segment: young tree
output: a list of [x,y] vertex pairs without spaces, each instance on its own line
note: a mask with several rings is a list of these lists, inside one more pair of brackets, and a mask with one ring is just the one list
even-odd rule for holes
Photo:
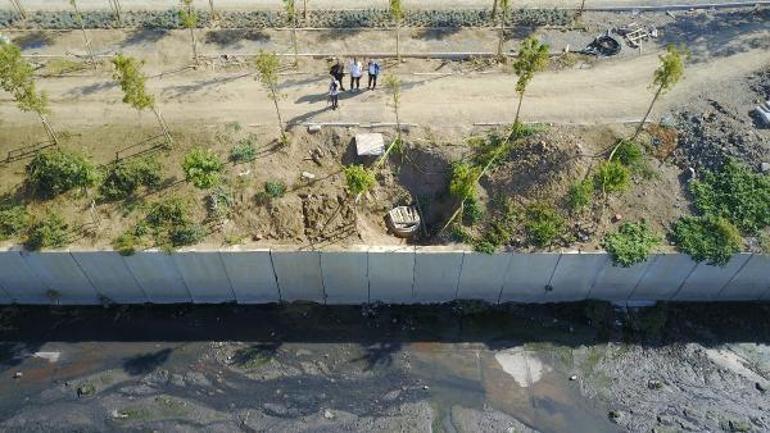
[[75,14],[75,19],[79,26],[80,26],[83,37],[86,50],[90,59],[91,64],[96,69],[97,65],[93,49],[91,43],[90,39],[88,36],[82,16],[77,5],[76,0],[70,0],[69,3],[73,7]]
[[113,77],[117,82],[121,88],[124,94],[122,101],[139,111],[150,109],[154,114],[169,144],[173,144],[171,133],[156,104],[154,96],[148,93],[146,89],[146,76],[141,70],[143,62],[129,56],[118,54],[112,60],[115,70]]
[[298,16],[296,11],[295,0],[283,0],[284,9],[288,23],[291,27],[291,35],[292,43],[294,54],[294,62],[293,66],[296,68],[298,65],[298,48],[297,35],[296,31],[298,24]]
[[191,39],[193,58],[193,63],[198,64],[197,43],[196,36],[194,31],[198,24],[199,19],[197,11],[193,8],[192,3],[193,0],[181,0],[181,8],[179,12],[179,17],[183,27],[189,30]]
[[212,20],[217,18],[217,14],[214,5],[214,0],[209,0],[208,3],[209,3],[210,11],[211,18]]
[[390,74],[384,77],[384,84],[391,94],[392,98],[392,104],[394,111],[396,121],[397,135],[396,139],[392,142],[377,162],[376,166],[382,165],[392,150],[401,146],[402,144],[402,135],[399,111],[401,94],[401,82],[399,78],[394,75]]
[[[497,16],[499,28],[499,38],[497,50],[497,56],[499,60],[503,61],[503,49],[505,38],[505,26],[506,20],[510,11],[510,0],[499,0],[500,14]],[[497,5],[497,1],[494,3]]]
[[401,61],[400,50],[400,27],[405,14],[404,15],[403,5],[401,0],[389,0],[389,13],[391,17],[395,23],[396,29],[396,49],[397,61],[400,62]]
[[585,9],[585,6],[586,0],[581,0],[581,3],[578,12],[578,17],[582,16],[583,13]]
[[110,8],[112,11],[119,26],[122,24],[121,10],[121,6],[119,0],[108,0]]
[[19,0],[11,0],[11,4],[22,19],[26,19],[27,15],[25,10]]
[[493,0],[493,3],[491,11],[491,18],[494,20],[496,17],[498,8],[499,0]]
[[308,0],[303,0],[303,19],[305,23],[307,23],[308,17]]
[[683,47],[677,47],[673,45],[669,45],[665,53],[660,56],[660,63],[654,74],[653,85],[658,87],[648,109],[631,139],[632,142],[637,139],[658,98],[664,93],[671,89],[684,75],[684,60],[687,55],[687,50]]
[[288,143],[288,138],[285,133],[281,114],[278,102],[282,95],[278,91],[278,73],[280,66],[280,61],[278,57],[275,53],[260,51],[255,61],[255,63],[258,74],[257,78],[260,82],[269,92],[269,97],[273,102],[277,117],[280,133],[280,139],[283,144]]
[[523,98],[527,87],[536,73],[542,71],[547,67],[549,55],[549,46],[540,42],[534,37],[530,36],[521,43],[517,58],[513,65],[513,68],[518,77],[515,89],[519,95],[519,99],[514,121],[514,128],[518,127]]
[[47,117],[48,111],[48,103],[45,92],[36,92],[32,66],[22,58],[20,48],[10,43],[6,43],[0,40],[0,88],[11,94],[16,102],[17,107],[24,112],[33,112],[37,114],[48,136],[54,144],[58,144],[58,138]]

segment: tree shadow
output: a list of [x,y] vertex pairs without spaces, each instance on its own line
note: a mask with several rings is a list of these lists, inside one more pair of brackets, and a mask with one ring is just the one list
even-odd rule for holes
[[281,345],[279,342],[270,342],[266,343],[260,343],[251,345],[245,348],[240,349],[235,352],[232,359],[233,363],[240,367],[255,368],[271,360],[276,354]]
[[53,34],[45,31],[35,31],[33,32],[27,33],[14,38],[13,43],[20,47],[22,50],[27,49],[35,49],[42,48],[55,42],[55,38]]
[[250,77],[252,73],[244,73],[235,76],[220,78],[212,78],[198,81],[192,84],[173,86],[163,89],[161,93],[164,98],[173,99],[189,95],[191,93],[203,90],[209,87],[223,85],[244,78]]
[[156,352],[148,353],[141,355],[137,355],[126,359],[123,364],[123,368],[125,372],[133,376],[142,375],[152,372],[167,361],[172,351],[170,347]]
[[393,363],[393,357],[403,348],[403,344],[399,342],[380,342],[368,346],[364,346],[364,353],[361,357],[353,359],[351,362],[356,362],[363,361],[366,365],[365,371],[370,371],[378,367],[385,368],[390,367]]
[[462,29],[462,27],[451,27],[447,28],[421,28],[417,29],[412,32],[412,36],[419,39],[434,40],[442,40],[455,34],[459,33]]
[[70,97],[76,97],[92,95],[98,93],[106,91],[113,88],[117,86],[116,82],[109,80],[111,81],[105,81],[78,87],[74,87],[67,91],[66,95]]
[[676,44],[684,44],[691,52],[691,62],[703,62],[715,57],[726,57],[753,49],[770,49],[770,37],[767,33],[767,24],[770,20],[770,9],[765,8],[753,11],[738,11],[714,14],[708,13],[703,13],[693,16],[682,16],[675,21],[660,28],[660,41],[661,45]]
[[267,42],[271,40],[271,36],[263,31],[254,29],[224,29],[220,30],[211,30],[207,32],[204,37],[204,43],[213,44],[221,48],[228,47],[233,45],[237,48],[243,45],[239,43],[243,41],[260,42]]
[[168,30],[152,28],[141,28],[133,31],[120,45],[123,48],[139,44],[152,44],[156,43],[168,35]]
[[343,40],[355,37],[364,30],[354,25],[353,24],[352,28],[335,28],[327,30],[322,30],[317,32],[319,42],[328,42],[332,41],[343,42],[345,41]]

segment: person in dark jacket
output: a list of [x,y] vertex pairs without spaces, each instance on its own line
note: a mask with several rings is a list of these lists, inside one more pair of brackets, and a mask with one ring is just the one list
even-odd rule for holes
[[340,91],[345,91],[345,90],[342,84],[344,75],[344,67],[337,57],[335,64],[331,67],[330,71],[330,75],[336,80],[340,83]]
[[380,73],[380,66],[377,60],[371,58],[368,62],[367,66],[368,80],[368,84],[367,88],[371,90],[375,90],[377,83],[377,79]]

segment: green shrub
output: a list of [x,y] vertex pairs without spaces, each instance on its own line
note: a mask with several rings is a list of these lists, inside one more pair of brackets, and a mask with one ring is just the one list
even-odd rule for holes
[[189,221],[189,206],[186,201],[178,197],[173,197],[165,200],[156,202],[152,204],[145,218],[145,220],[150,228],[160,228],[173,225],[179,225],[184,224]]
[[251,136],[241,139],[237,145],[231,149],[229,157],[230,161],[234,163],[239,163],[253,161],[256,157],[257,150],[254,144],[254,138]]
[[166,200],[154,203],[145,217],[145,225],[139,224],[135,230],[136,236],[143,236],[148,233],[152,235],[156,245],[167,251],[171,251],[175,247],[194,244],[202,240],[205,235],[204,228],[191,220],[189,206],[187,202],[176,196]]
[[476,188],[476,184],[480,171],[477,167],[465,162],[454,162],[451,167],[452,171],[449,187],[449,191],[452,196],[459,200],[466,200],[475,196]]
[[754,234],[765,227],[770,226],[770,176],[754,172],[749,168],[731,159],[724,166],[721,170],[716,172],[708,171],[704,173],[702,179],[691,182],[690,187],[695,207],[704,215],[712,215],[724,217],[730,221],[742,231],[748,234]]
[[6,206],[0,206],[0,241],[9,239],[22,233],[25,231],[29,222],[29,215],[27,212],[25,207],[21,205],[8,205]]
[[573,211],[578,211],[585,208],[589,205],[593,194],[594,186],[591,179],[585,179],[576,182],[571,186],[568,192],[568,200],[567,200],[569,208]]
[[602,245],[609,253],[615,265],[619,265],[623,267],[628,267],[645,261],[654,247],[660,243],[662,239],[650,229],[648,225],[644,222],[638,223],[624,223],[616,232],[605,235]]
[[375,185],[376,181],[373,171],[367,169],[361,165],[351,165],[344,168],[344,172],[349,192],[353,195],[358,195],[367,191]]
[[123,233],[114,240],[113,239],[112,245],[113,249],[121,255],[125,256],[129,256],[134,254],[138,248],[140,243],[141,243],[141,239],[132,229]]
[[499,246],[492,242],[486,238],[481,238],[473,242],[474,251],[485,254],[494,254],[497,250]]
[[542,203],[535,203],[526,208],[525,228],[529,240],[531,244],[541,247],[549,246],[555,239],[561,235],[564,229],[565,222],[561,215],[553,208]]
[[478,201],[474,198],[469,198],[464,201],[463,212],[463,223],[467,225],[475,225],[483,219],[485,214],[484,210],[480,205]]
[[614,156],[614,160],[618,161],[622,164],[631,168],[638,167],[643,163],[644,157],[641,146],[637,143],[623,138],[620,142]]
[[100,186],[100,193],[105,200],[121,200],[133,195],[140,186],[144,186],[147,188],[158,188],[161,178],[161,165],[157,160],[151,157],[146,157],[126,161],[110,166]]
[[451,239],[455,242],[464,243],[469,243],[473,241],[473,237],[468,232],[465,228],[458,224],[453,224],[450,230],[450,235]]
[[594,177],[595,188],[603,193],[608,193],[621,192],[627,190],[630,185],[630,173],[628,168],[616,161],[605,161],[599,165]]
[[54,213],[49,213],[41,219],[34,222],[30,225],[27,231],[27,238],[24,245],[28,249],[32,251],[38,250],[42,248],[60,248],[66,245],[69,239],[68,232],[68,226],[62,218],[62,217]]
[[208,189],[220,183],[220,174],[224,166],[219,157],[211,151],[200,148],[195,148],[186,154],[182,166],[187,181],[191,182],[196,187],[202,189]]
[[97,174],[93,165],[82,155],[72,152],[61,150],[54,150],[39,153],[30,161],[26,168],[27,182],[33,193],[38,197],[49,198],[68,191],[74,188],[85,188],[94,184],[97,178]]
[[199,224],[189,222],[184,224],[171,227],[169,231],[169,239],[173,247],[176,247],[195,244],[199,242],[204,238],[206,233],[204,227]]
[[709,264],[723,266],[727,264],[732,256],[741,250],[743,240],[737,228],[729,221],[722,217],[710,215],[701,217],[683,217],[674,225],[673,236],[678,248],[688,254],[696,261],[708,261]]
[[280,198],[284,196],[287,189],[286,184],[280,181],[269,181],[264,183],[264,191],[271,199]]

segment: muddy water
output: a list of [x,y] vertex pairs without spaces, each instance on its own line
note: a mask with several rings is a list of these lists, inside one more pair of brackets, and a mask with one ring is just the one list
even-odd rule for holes
[[569,380],[570,374],[549,350],[541,352],[516,348],[508,350],[496,351],[485,350],[484,346],[433,344],[420,344],[412,347],[415,359],[414,372],[432,386],[431,397],[441,410],[442,426],[448,432],[453,432],[450,408],[454,406],[460,406],[479,409],[489,406],[508,414],[535,430],[545,433],[612,433],[620,431],[607,420],[606,411],[581,397],[576,383]]

